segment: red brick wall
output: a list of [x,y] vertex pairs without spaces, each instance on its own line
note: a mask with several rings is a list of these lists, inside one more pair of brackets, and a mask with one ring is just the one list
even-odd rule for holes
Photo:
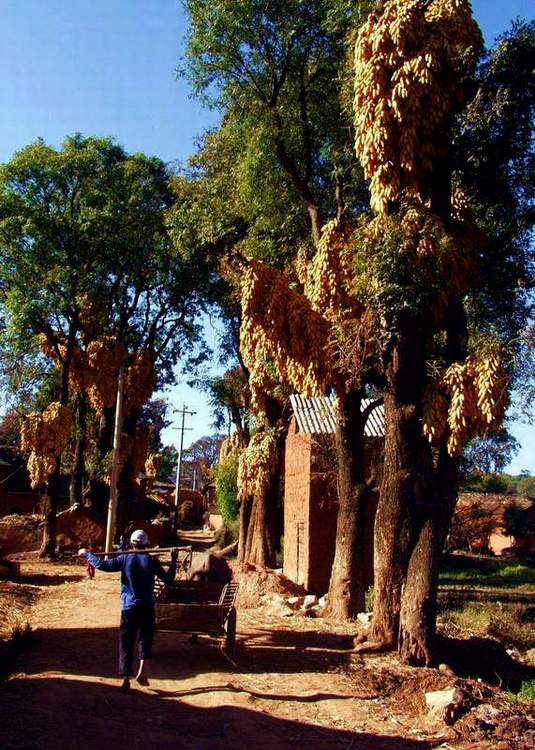
[[310,464],[311,436],[297,432],[296,418],[292,418],[287,438],[285,453],[284,521],[284,574],[293,581],[306,585],[305,581],[308,574],[309,526]]
[[[338,504],[334,436],[313,436],[297,432],[295,417],[290,426],[286,445],[284,513],[284,573],[292,580],[303,584],[308,591],[318,594],[324,594],[328,589],[335,547]],[[375,485],[379,484],[383,441],[378,438],[367,442],[365,460],[367,478],[375,475]],[[372,539],[377,498],[376,494],[366,521],[367,533]],[[369,584],[373,584],[373,545],[371,545],[366,574]]]

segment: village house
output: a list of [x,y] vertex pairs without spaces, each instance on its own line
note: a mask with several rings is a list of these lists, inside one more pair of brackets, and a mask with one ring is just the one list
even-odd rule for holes
[[535,502],[530,498],[511,495],[484,493],[461,493],[459,496],[448,541],[448,549],[453,550],[465,550],[476,553],[486,553],[501,556],[513,555],[519,557],[535,554]]
[[[335,399],[327,397],[307,399],[294,394],[290,398],[293,414],[287,436],[285,451],[284,495],[284,574],[291,580],[304,586],[306,590],[321,595],[327,591],[334,557],[338,506],[337,475],[334,436],[336,422]],[[379,477],[384,438],[384,412],[381,404],[370,412],[365,428],[366,439],[365,458],[368,475]],[[375,502],[366,521],[368,532],[372,537],[376,506]],[[373,561],[370,556],[367,567],[367,580],[371,586],[373,580]],[[362,405],[363,411],[371,403],[365,400]],[[376,501],[379,495],[375,492]]]

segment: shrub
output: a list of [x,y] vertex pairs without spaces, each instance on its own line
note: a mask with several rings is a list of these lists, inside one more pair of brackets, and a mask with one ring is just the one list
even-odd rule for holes
[[527,701],[531,702],[535,704],[535,680],[530,680],[522,683],[520,690],[516,694],[509,692],[507,695],[507,697],[510,702]]
[[483,492],[488,493],[493,493],[506,494],[508,487],[508,483],[506,479],[498,475],[487,475],[482,482],[482,488]]
[[535,477],[524,477],[518,482],[517,489],[517,494],[521,496],[526,496],[531,498],[535,498]]
[[230,527],[237,518],[239,514],[239,505],[237,501],[237,497],[238,491],[237,486],[238,456],[236,452],[232,452],[214,468],[214,473],[217,505],[219,512],[223,518],[225,525]]
[[227,524],[223,525],[217,532],[215,536],[215,546],[222,549],[239,540],[239,519],[237,518]]

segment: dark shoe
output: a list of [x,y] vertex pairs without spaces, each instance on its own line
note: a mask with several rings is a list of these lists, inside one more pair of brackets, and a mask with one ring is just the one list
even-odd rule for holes
[[125,693],[129,692],[131,687],[130,680],[127,678],[125,678],[120,686],[120,691]]
[[145,675],[141,675],[137,677],[136,676],[136,681],[139,685],[144,686],[149,686],[150,684],[148,679]]

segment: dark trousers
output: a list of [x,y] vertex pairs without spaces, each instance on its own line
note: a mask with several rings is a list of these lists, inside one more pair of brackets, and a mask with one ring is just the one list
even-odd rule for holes
[[144,660],[151,657],[152,645],[154,633],[155,621],[154,607],[150,605],[139,605],[127,610],[122,610],[119,632],[119,675],[124,678],[129,678],[132,674],[132,668],[136,638],[138,638],[138,648],[139,658]]

